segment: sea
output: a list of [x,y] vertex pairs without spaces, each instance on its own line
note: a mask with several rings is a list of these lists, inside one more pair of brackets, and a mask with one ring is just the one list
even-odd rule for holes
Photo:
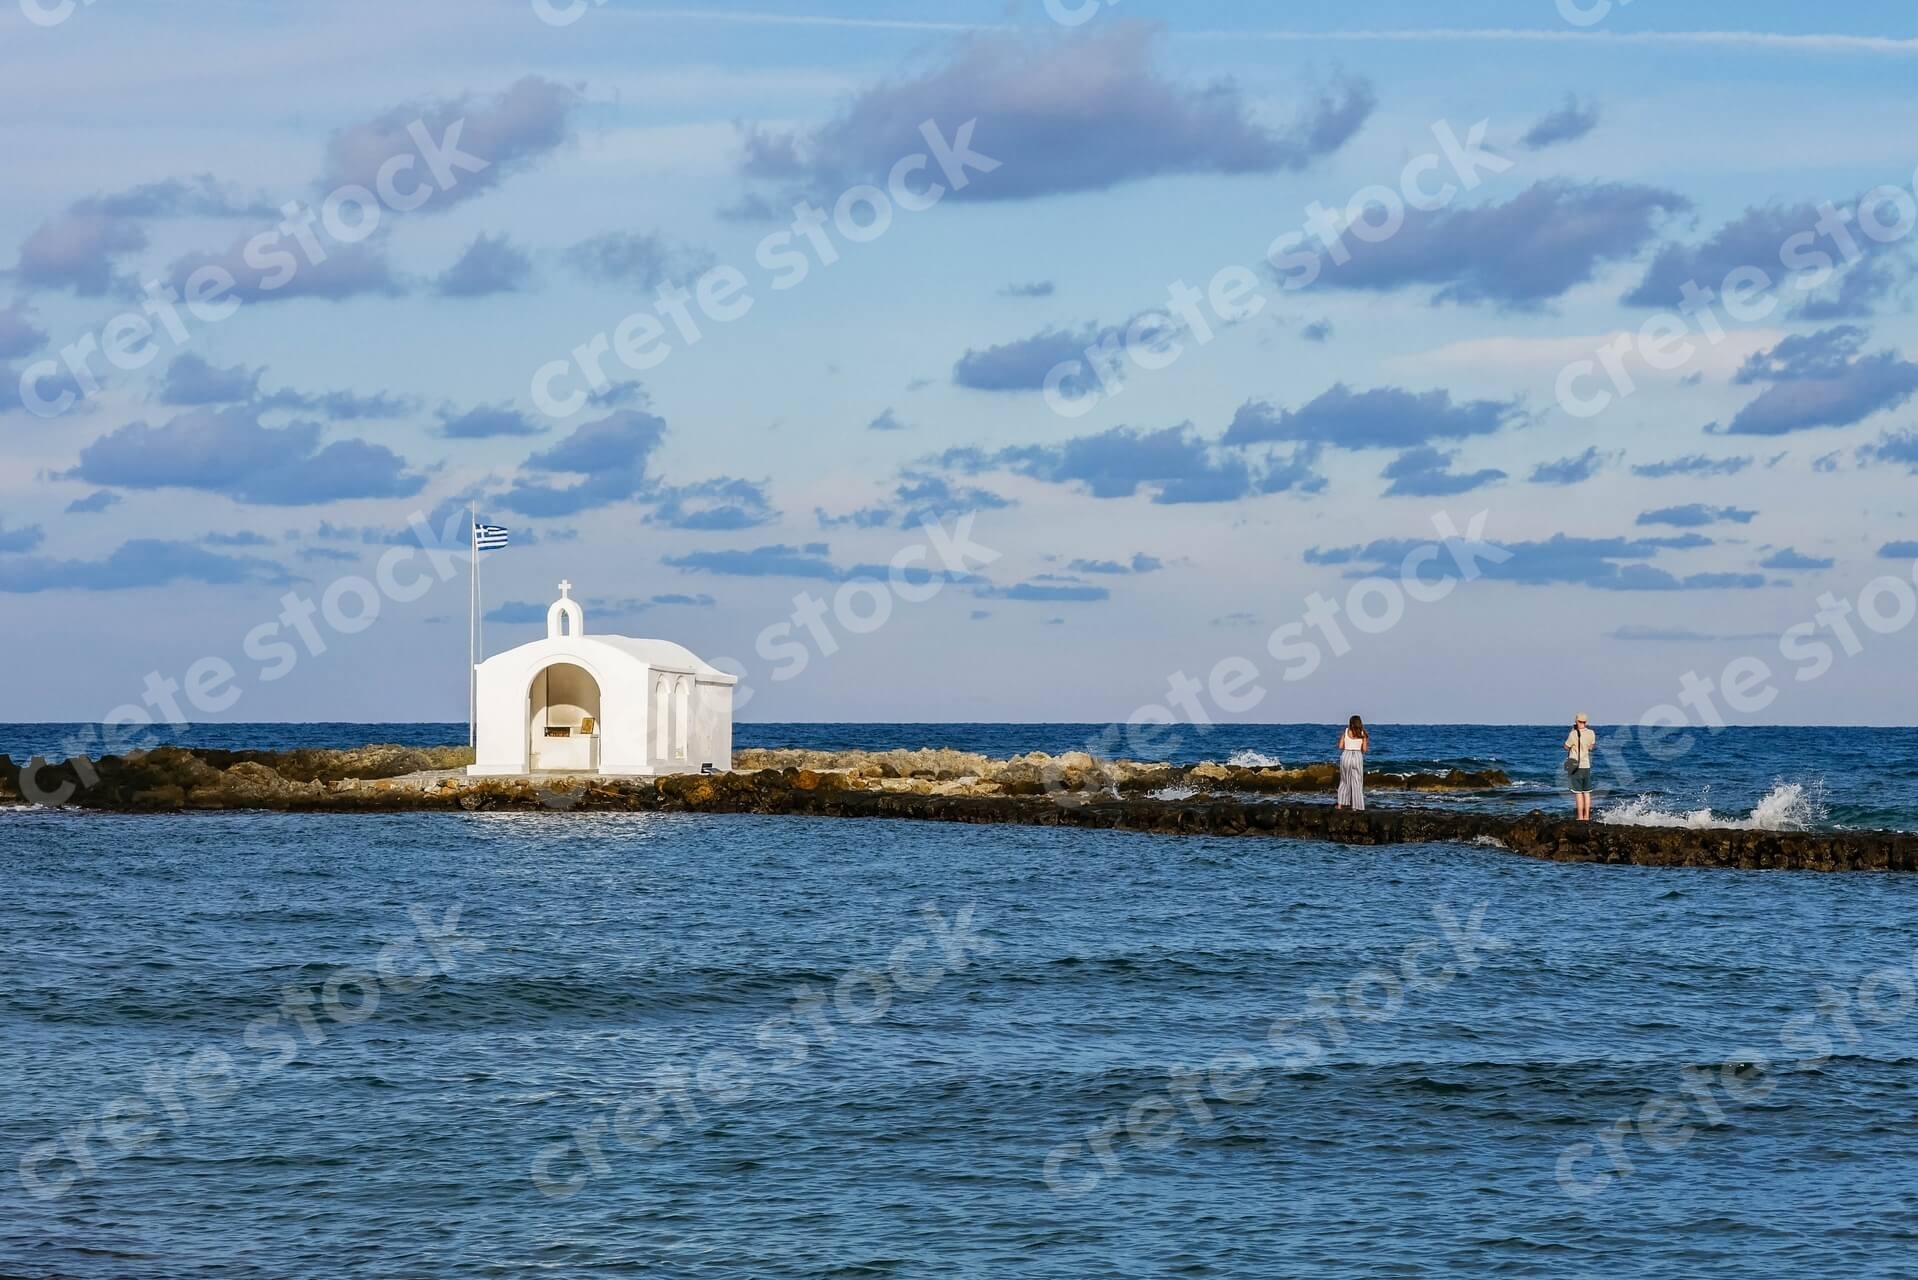
[[[1918,877],[1551,864],[1465,843],[1372,847],[1064,829],[701,814],[104,814],[20,807],[0,812],[0,1278],[671,1277],[1907,1276],[1918,1274]],[[1918,828],[1918,734],[1908,730],[1731,729],[1601,784],[1600,817],[1648,824]],[[1376,771],[1500,767],[1513,785],[1473,796],[1373,800],[1569,810],[1556,775],[1565,726],[1373,726]],[[738,745],[1141,754],[1085,725],[739,725]],[[249,748],[460,742],[464,725],[230,725],[175,731],[185,745]],[[1219,726],[1158,742],[1168,759],[1300,763],[1331,758],[1338,726]],[[75,726],[2,725],[0,753],[57,756]]]

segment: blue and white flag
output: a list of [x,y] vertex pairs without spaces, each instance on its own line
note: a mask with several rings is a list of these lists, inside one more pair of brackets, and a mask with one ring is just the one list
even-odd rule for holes
[[505,548],[509,543],[509,531],[506,527],[489,524],[475,524],[473,532],[474,548],[477,552]]

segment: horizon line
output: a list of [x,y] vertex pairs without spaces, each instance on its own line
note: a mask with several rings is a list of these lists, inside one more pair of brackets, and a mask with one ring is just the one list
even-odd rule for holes
[[[909,728],[967,726],[994,728],[1097,727],[1125,723],[1117,720],[750,720],[734,719],[735,726],[864,726]],[[376,728],[381,727],[462,726],[462,720],[397,720],[375,721],[347,720],[238,720],[234,721],[189,721],[175,726],[163,721],[149,726],[131,726],[137,730],[169,728],[210,729],[343,726]],[[1501,729],[1506,728],[1563,727],[1571,722],[1569,716],[1554,720],[1474,721],[1438,720],[1367,720],[1369,725],[1384,727]],[[1316,728],[1344,723],[1344,716],[1321,719],[1289,721],[1215,721],[1202,730],[1195,722],[1180,722],[1165,728],[1194,730],[1202,738],[1212,731],[1288,728]],[[1725,730],[1820,729],[1856,729],[1902,731],[1918,730],[1918,724],[1902,723],[1783,721],[1728,725]],[[0,721],[0,728],[106,728],[105,722],[78,720]],[[1630,721],[1608,721],[1596,715],[1592,724],[1603,728],[1630,727]],[[362,745],[403,745],[375,743]]]

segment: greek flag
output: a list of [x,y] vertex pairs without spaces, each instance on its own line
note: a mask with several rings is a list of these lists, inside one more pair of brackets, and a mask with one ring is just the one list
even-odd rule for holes
[[506,527],[490,524],[475,524],[473,530],[474,548],[477,552],[505,548],[509,542],[509,531]]

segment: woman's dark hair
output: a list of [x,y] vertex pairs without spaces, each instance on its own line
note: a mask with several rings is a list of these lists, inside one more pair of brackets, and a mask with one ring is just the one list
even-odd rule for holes
[[1362,737],[1368,735],[1361,717],[1354,714],[1350,719],[1348,726],[1349,732]]

